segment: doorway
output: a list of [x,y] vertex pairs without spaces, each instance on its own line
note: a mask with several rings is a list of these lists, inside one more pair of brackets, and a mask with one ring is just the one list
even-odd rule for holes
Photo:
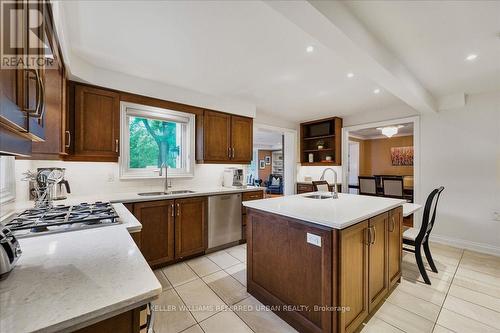
[[[351,184],[356,184],[358,180],[359,172],[359,162],[360,154],[359,150],[360,142],[356,141],[349,140],[348,163],[348,172],[349,176],[348,183]],[[349,188],[349,193],[357,194],[358,190],[354,188]]]
[[296,131],[294,130],[259,124],[254,124],[253,154],[253,159],[248,172],[247,180],[247,184],[266,188],[266,196],[270,197],[294,194],[295,187],[294,183],[296,171]]

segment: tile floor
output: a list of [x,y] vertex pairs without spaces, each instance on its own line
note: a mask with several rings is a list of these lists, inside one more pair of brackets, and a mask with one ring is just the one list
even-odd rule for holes
[[[425,285],[420,276],[412,253],[404,253],[402,281],[390,295],[379,309],[363,326],[361,332],[468,332],[500,332],[500,257],[493,256],[455,248],[434,243],[431,248],[439,273],[434,273],[428,268],[432,286]],[[297,332],[272,312],[265,310],[262,304],[246,292],[246,244],[237,246],[154,271],[163,287],[163,293],[155,303],[156,317],[154,329],[156,333],[183,333]]]

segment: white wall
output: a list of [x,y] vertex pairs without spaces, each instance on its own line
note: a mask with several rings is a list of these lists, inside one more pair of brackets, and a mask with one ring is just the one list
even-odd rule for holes
[[[297,182],[304,181],[304,177],[308,176],[312,177],[312,180],[319,180],[323,171],[328,167],[318,166],[299,166],[297,174]],[[338,185],[342,183],[342,166],[331,166],[337,173],[337,179]],[[334,172],[328,171],[325,175],[325,180],[333,183],[334,178],[333,173]]]
[[[66,178],[70,183],[72,192],[71,196],[88,196],[96,193],[131,192],[143,192],[161,190],[164,184],[163,179],[123,180],[119,180],[119,168],[118,163],[92,162],[40,161],[16,160],[16,164],[15,168],[16,174],[16,201],[23,201],[28,200],[28,186],[27,182],[21,181],[22,173],[29,169],[34,170],[40,167],[62,167],[66,168]],[[207,189],[221,186],[222,182],[222,176],[224,168],[229,166],[234,167],[240,167],[246,170],[247,165],[201,164],[195,164],[195,176],[192,178],[175,178],[171,180],[174,188],[197,188],[202,187]]]
[[[462,247],[500,254],[500,221],[494,221],[494,212],[500,212],[500,92],[470,95],[464,108],[457,109],[430,114],[421,114],[421,179],[422,197],[425,198],[431,190],[441,185],[445,187],[440,200],[435,228],[433,232],[433,239]],[[382,112],[378,118],[376,114],[364,115],[360,114],[344,118],[344,125],[349,126],[369,122],[391,119],[395,114]]]

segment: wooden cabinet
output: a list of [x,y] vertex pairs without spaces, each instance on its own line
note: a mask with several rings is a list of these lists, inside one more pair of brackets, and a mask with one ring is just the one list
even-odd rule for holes
[[197,137],[198,135],[196,157],[198,162],[203,163],[250,163],[252,159],[253,135],[253,120],[247,117],[235,116],[220,112],[205,110],[203,116],[197,119]]
[[252,160],[253,146],[253,121],[251,118],[236,116],[231,116],[231,132],[232,152],[231,161],[241,163],[248,163]]
[[369,292],[369,311],[371,312],[385,296],[388,291],[388,230],[388,223],[389,217],[388,213],[383,213],[370,219],[368,228],[369,236],[369,284],[368,288]]
[[175,217],[175,258],[180,259],[184,257],[203,252],[207,247],[208,243],[207,232],[207,197],[195,197],[193,198],[175,199],[175,208],[176,212]]
[[[265,198],[264,197],[264,192],[263,190],[259,190],[257,191],[247,192],[243,192],[242,197],[242,202],[245,201],[257,200]],[[247,234],[247,214],[246,207],[242,206],[242,240],[246,242]]]
[[311,184],[302,184],[298,183],[297,186],[297,194],[307,193],[309,192],[313,192],[314,190],[313,185]]
[[70,121],[72,130],[70,133],[70,154],[66,159],[75,160],[110,161],[118,161],[119,152],[120,102],[119,94],[113,91],[83,85],[73,84],[69,87],[74,90],[69,95],[75,97],[70,102],[74,102],[74,105],[70,105]]
[[[341,152],[342,126],[342,119],[337,117],[333,117],[299,124],[300,126],[300,161],[302,165],[311,166],[328,166],[335,165],[340,166],[342,156]],[[313,158],[312,162],[308,159],[311,153]]]
[[231,155],[231,116],[227,114],[218,112],[208,111],[204,111],[203,124],[204,127],[203,132],[203,161],[221,162],[225,162],[229,160]]
[[392,288],[399,280],[401,276],[402,248],[402,241],[403,223],[402,225],[403,217],[403,211],[402,206],[394,209],[389,212],[388,231],[388,268],[389,288]]
[[103,320],[80,329],[73,332],[78,333],[106,333],[110,332],[131,333],[138,333],[142,332],[141,327],[141,312],[146,311],[146,306],[140,306],[140,307],[118,314],[110,318]]
[[162,200],[160,201],[140,202],[134,204],[134,216],[142,223],[141,238],[141,251],[146,260],[151,266],[164,264],[174,260],[174,200]]
[[369,266],[368,221],[364,221],[341,231],[340,242],[340,282],[339,286],[340,292],[340,305],[344,307],[350,307],[350,311],[344,311],[340,312],[340,332],[353,332],[361,325],[364,319],[368,316],[369,308],[368,288],[369,274]]

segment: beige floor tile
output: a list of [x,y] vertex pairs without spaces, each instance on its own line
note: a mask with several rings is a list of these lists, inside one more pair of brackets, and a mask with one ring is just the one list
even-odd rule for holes
[[481,306],[476,304],[471,303],[453,296],[447,295],[446,299],[442,307],[477,321],[500,330],[500,313]]
[[432,288],[425,284],[417,281],[413,281],[403,278],[397,288],[399,290],[432,303],[441,307],[443,303],[446,296],[446,293],[441,292]]
[[494,255],[476,252],[475,251],[465,250],[464,253],[463,258],[466,259],[471,259],[483,261],[484,263],[493,267],[500,267],[500,256],[496,256]]
[[391,294],[387,299],[387,301],[413,313],[421,316],[433,322],[437,320],[441,307],[434,304],[411,295],[396,289]]
[[247,257],[247,253],[245,248],[242,248],[238,246],[232,248],[230,248],[225,251],[237,259],[242,262],[246,262]]
[[451,330],[439,325],[435,325],[433,332],[434,333],[453,333],[455,332]]
[[191,327],[181,332],[184,333],[204,333],[200,326],[199,325],[195,325]]
[[200,325],[205,333],[252,333],[252,331],[236,314],[229,310],[225,311],[222,311],[211,317],[201,322]]
[[399,329],[409,333],[415,332],[416,333],[432,332],[434,326],[434,322],[426,319],[422,317],[404,309],[397,306],[389,302],[385,302],[377,311],[374,316]]
[[375,317],[372,317],[364,326],[361,331],[363,333],[382,333],[380,332],[389,333],[399,333],[403,332],[404,333],[405,332],[387,323],[379,318]]
[[448,252],[454,254],[460,255],[462,254],[464,250],[459,248],[453,247],[448,245],[435,242],[429,242],[431,250],[439,250]]
[[[454,274],[457,268],[459,262],[453,263],[447,263],[443,262],[438,259],[437,258],[434,262],[438,271],[438,272]],[[418,266],[416,266],[416,261],[414,254],[411,253],[407,253],[403,255],[403,262],[406,262],[415,265],[416,269],[418,269]],[[436,274],[437,273],[432,272],[432,270],[427,262],[427,261],[424,256],[423,258],[423,262],[425,267],[429,272],[430,270],[430,275]]]
[[468,255],[466,258],[464,254],[464,257],[461,262],[461,267],[477,271],[496,276],[496,277],[500,277],[500,262],[497,260],[493,260],[489,258],[484,257],[475,255]]
[[159,269],[154,271],[155,276],[156,276],[160,283],[162,287],[163,291],[167,290],[172,288],[172,286],[164,274],[161,269]]
[[265,308],[265,306],[252,296],[251,296],[234,305],[234,310],[241,319],[256,333],[288,333],[297,332],[297,331],[271,311]]
[[181,298],[188,307],[195,319],[199,322],[224,309],[227,307],[223,301],[200,279],[198,279],[191,282],[187,283],[175,288]]
[[224,251],[217,251],[206,256],[224,270],[225,269],[231,266],[241,263],[240,261],[226,252]]
[[246,291],[246,287],[244,286],[233,277],[224,271],[219,271],[203,278],[204,282],[228,305],[232,305],[248,297],[249,295]]
[[454,284],[451,287],[449,291],[449,295],[465,300],[472,303],[480,305],[487,308],[495,311],[500,312],[500,298],[495,297],[473,290],[459,286]]
[[467,277],[458,275],[453,278],[453,285],[461,286],[485,294],[490,295],[497,298],[500,298],[500,286],[497,286]]
[[212,261],[207,258],[208,257],[202,256],[204,257],[200,257],[189,260],[186,262],[189,267],[199,276],[202,277],[211,274],[220,270],[222,269],[218,266]]
[[482,323],[443,308],[440,313],[437,323],[439,325],[449,329],[457,333],[495,333],[499,333],[500,331],[492,327],[486,325]]
[[[441,280],[432,276],[428,276],[431,283],[429,287],[438,291],[445,293],[447,293],[451,284],[452,279],[453,281],[453,276],[449,274],[441,276]],[[420,273],[412,270],[403,269],[402,273],[404,279],[411,281],[417,281],[421,283],[425,283],[423,278]]]
[[461,267],[459,267],[457,271],[456,276],[460,277],[464,277],[475,280],[490,284],[497,287],[500,287],[500,278],[497,277],[492,275],[473,270],[468,269]]
[[155,318],[154,327],[155,333],[175,333],[179,332],[197,323],[185,306],[182,301],[174,290],[170,289],[171,290],[164,291],[157,300],[153,301],[153,309],[155,312]]
[[199,278],[185,262],[180,263],[168,266],[162,269],[164,273],[172,285],[175,287],[197,279]]
[[247,281],[246,264],[242,263],[241,264],[235,265],[225,269],[226,272],[231,275],[236,279],[242,284],[247,287]]

